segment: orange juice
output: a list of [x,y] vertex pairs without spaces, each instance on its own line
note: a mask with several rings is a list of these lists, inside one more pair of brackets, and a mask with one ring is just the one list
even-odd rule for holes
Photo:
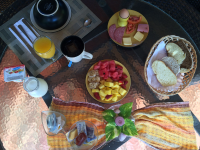
[[49,59],[53,57],[55,53],[55,46],[53,42],[48,38],[44,36],[40,36],[42,37],[37,38],[34,43],[33,46],[35,51],[40,57]]

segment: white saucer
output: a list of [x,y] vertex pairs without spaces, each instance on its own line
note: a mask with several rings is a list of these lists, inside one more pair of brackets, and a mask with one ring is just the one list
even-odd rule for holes
[[68,18],[65,24],[61,27],[57,29],[51,30],[44,29],[38,26],[36,22],[35,21],[33,14],[33,10],[35,5],[35,3],[31,9],[30,14],[30,19],[33,25],[39,30],[45,32],[56,32],[63,29],[69,22],[71,18],[71,9],[68,3],[64,0],[63,1],[68,9],[68,15],[69,13]]

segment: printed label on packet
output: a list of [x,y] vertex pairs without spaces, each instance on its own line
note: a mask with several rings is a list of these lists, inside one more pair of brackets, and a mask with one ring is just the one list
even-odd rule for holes
[[79,134],[83,132],[87,135],[86,125],[85,122],[78,122],[76,123],[78,134]]
[[94,136],[94,128],[86,126],[87,134],[88,139],[89,138],[93,138]]
[[25,77],[26,79],[26,74],[25,65],[18,65],[20,66],[16,66],[6,67],[4,69],[4,81],[7,82],[13,81],[16,82],[22,82]]

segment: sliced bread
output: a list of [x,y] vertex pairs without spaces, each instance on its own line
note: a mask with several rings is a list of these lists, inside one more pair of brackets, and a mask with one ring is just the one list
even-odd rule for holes
[[193,67],[193,62],[192,57],[188,49],[185,44],[181,41],[177,41],[176,44],[179,45],[179,46],[183,51],[186,55],[186,57],[182,64],[181,63],[180,69],[181,67],[180,71],[181,73],[185,73],[190,71]]
[[175,74],[166,66],[164,62],[157,60],[153,62],[152,67],[153,70],[156,75],[156,76],[158,80],[162,86],[171,86],[176,84],[177,82],[177,78]]
[[176,60],[172,57],[165,57],[161,59],[163,60],[162,61],[166,64],[165,65],[170,68],[172,72],[176,75],[180,72],[180,66]]
[[186,55],[183,51],[177,44],[173,43],[169,43],[166,45],[166,49],[168,53],[168,56],[170,56],[176,59],[178,63],[179,64],[183,64],[181,63],[185,60],[186,56]]

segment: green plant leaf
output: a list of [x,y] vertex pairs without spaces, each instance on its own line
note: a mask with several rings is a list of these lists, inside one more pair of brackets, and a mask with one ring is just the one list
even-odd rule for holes
[[109,109],[102,112],[103,118],[109,123],[111,123],[115,122],[114,118],[116,115],[114,111]]
[[113,139],[117,137],[118,137],[121,132],[120,128],[119,127],[114,124],[116,123],[108,123],[106,126],[105,130],[106,136],[106,141],[112,140]]
[[[122,128],[122,126],[116,126],[117,129],[120,135]],[[118,134],[118,136],[119,136],[119,135]]]
[[133,136],[138,135],[135,125],[130,119],[126,118],[125,119],[125,123],[122,127],[121,132],[125,134],[126,135]]
[[128,118],[131,114],[133,103],[134,102],[129,102],[131,103],[127,103],[121,106],[120,105],[119,111],[120,109],[120,113],[118,115],[123,117],[124,118]]

